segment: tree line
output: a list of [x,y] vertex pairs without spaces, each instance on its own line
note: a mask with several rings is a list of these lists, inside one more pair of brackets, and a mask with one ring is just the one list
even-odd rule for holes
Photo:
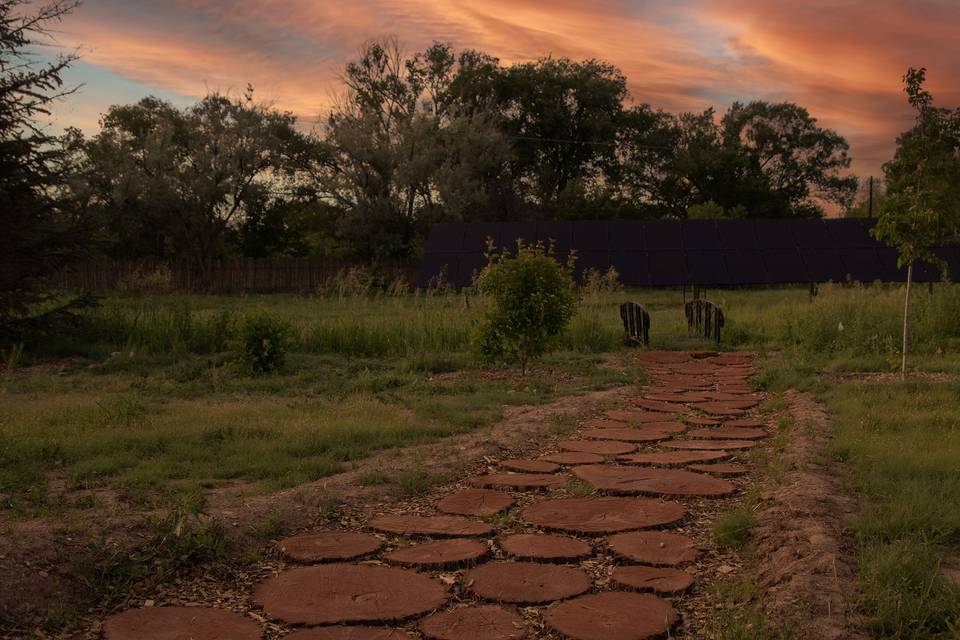
[[[72,98],[60,77],[76,56],[66,55],[51,63],[38,63],[31,48],[46,41],[49,27],[79,6],[77,0],[53,0],[39,7],[24,0],[0,0],[0,200],[7,230],[0,241],[7,263],[0,291],[37,291],[33,283],[81,254],[161,258],[194,265],[201,274],[221,256],[329,255],[371,262],[417,256],[431,223],[442,222],[596,218],[819,217],[829,208],[856,212],[857,178],[849,174],[849,145],[841,134],[820,126],[804,107],[788,102],[736,102],[723,112],[673,113],[630,100],[625,74],[607,62],[549,57],[508,66],[487,53],[438,43],[410,55],[393,39],[369,43],[342,68],[340,95],[318,127],[306,132],[293,115],[257,100],[251,87],[241,95],[216,92],[183,109],[155,97],[109,108],[92,136],[73,129],[55,137],[39,124],[56,101]],[[927,170],[925,181],[938,174],[937,204],[955,215],[956,133],[946,124],[933,142],[919,123],[899,139],[898,155],[887,165],[887,202],[901,203],[923,153],[941,153],[936,169]],[[0,293],[0,313],[39,301],[29,295]]]

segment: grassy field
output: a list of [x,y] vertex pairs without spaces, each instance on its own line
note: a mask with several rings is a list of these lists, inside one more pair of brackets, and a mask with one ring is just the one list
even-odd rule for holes
[[[687,337],[680,290],[586,291],[580,311],[551,354],[527,377],[492,369],[477,360],[471,348],[472,327],[484,301],[460,294],[377,296],[134,296],[109,298],[88,313],[78,333],[6,353],[0,383],[0,510],[13,517],[56,516],[97,508],[93,489],[110,488],[133,509],[177,504],[212,487],[241,482],[255,493],[293,486],[341,471],[377,450],[426,442],[486,425],[500,417],[504,405],[544,403],[561,396],[641,381],[644,373],[615,354],[625,350],[617,307],[625,299],[641,302],[651,310],[654,348],[688,348],[706,344]],[[727,312],[722,348],[780,352],[759,383],[771,389],[801,388],[816,392],[837,419],[833,454],[849,463],[852,485],[864,508],[854,524],[860,551],[863,608],[879,638],[958,638],[960,594],[939,577],[938,563],[960,550],[960,382],[846,380],[833,375],[848,372],[893,372],[899,363],[901,289],[882,286],[827,286],[812,300],[805,288],[712,291],[707,294]],[[932,295],[921,288],[913,302],[913,366],[917,371],[960,374],[960,286],[938,284]],[[292,327],[290,358],[282,372],[250,377],[236,365],[232,347],[239,321],[252,313],[266,313]],[[363,482],[409,482],[370,474]],[[731,532],[739,537],[745,527],[732,521]]]

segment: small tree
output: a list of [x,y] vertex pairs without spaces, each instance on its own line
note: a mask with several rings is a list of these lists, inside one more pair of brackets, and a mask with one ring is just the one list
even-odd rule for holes
[[508,249],[497,251],[488,243],[487,264],[477,280],[480,291],[488,297],[490,306],[485,312],[478,330],[478,348],[486,359],[519,363],[524,376],[530,360],[541,356],[547,351],[551,339],[560,334],[573,316],[578,302],[578,294],[572,275],[575,257],[572,253],[564,264],[555,259],[553,245],[546,246],[541,242],[531,246],[518,241],[516,254],[511,254]]
[[898,146],[894,159],[883,166],[888,187],[873,234],[876,238],[896,248],[899,254],[898,266],[908,268],[904,302],[901,376],[906,377],[909,346],[909,307],[914,264],[918,260],[924,260],[946,270],[946,263],[930,249],[960,231],[960,112],[932,107],[932,95],[922,87],[927,70],[910,68],[903,78],[909,103],[916,113],[916,125],[898,138]]

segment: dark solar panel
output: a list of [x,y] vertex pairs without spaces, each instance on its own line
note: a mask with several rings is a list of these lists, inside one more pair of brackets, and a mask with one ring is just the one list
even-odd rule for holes
[[575,263],[574,272],[577,279],[580,280],[585,270],[592,269],[603,273],[607,272],[611,265],[611,255],[609,251],[581,251],[577,253],[577,259]]
[[425,249],[427,253],[432,253],[446,251],[457,251],[461,250],[466,229],[464,225],[460,224],[435,224],[432,228],[427,240]]
[[877,242],[869,233],[870,226],[861,220],[851,219],[844,219],[842,220],[831,220],[826,222],[826,227],[833,238],[834,246],[842,249],[847,248],[863,248],[876,246]]
[[516,251],[517,241],[520,237],[528,244],[535,242],[537,237],[536,223],[518,222],[504,222],[501,227],[501,246],[508,249],[512,252]]
[[651,284],[650,275],[647,258],[648,254],[643,251],[619,251],[611,254],[611,265],[620,275],[620,279],[623,284],[629,286],[648,286]]
[[463,242],[463,249],[467,251],[485,251],[487,247],[487,239],[491,238],[496,246],[500,246],[500,240],[502,223],[490,222],[484,223],[475,223],[463,225],[466,230]]
[[942,248],[934,249],[935,254],[947,262],[948,274],[951,281],[955,282],[960,280],[960,248],[954,247]]
[[647,255],[648,265],[650,276],[650,285],[655,286],[670,286],[684,284],[690,282],[687,277],[684,252],[679,250],[669,250],[667,251],[650,251]]
[[883,266],[879,259],[875,248],[851,248],[842,250],[841,255],[845,265],[847,274],[851,279],[861,282],[872,282],[881,278],[884,271]]
[[609,231],[610,223],[606,221],[576,221],[572,223],[572,243],[574,247],[581,251],[589,251],[593,250],[602,251],[609,251],[611,247],[611,243],[608,231]]
[[676,221],[664,220],[647,220],[643,222],[643,237],[644,245],[647,250],[659,250],[682,249],[682,241],[681,226]]
[[879,271],[874,279],[885,281],[905,281],[906,277],[906,269],[900,269],[897,265],[898,257],[898,253],[895,249],[884,246],[879,246],[874,249],[876,253],[880,264]]
[[422,260],[418,281],[418,286],[424,288],[437,283],[432,283],[431,280],[435,279],[442,273],[444,281],[451,282],[456,279],[456,274],[459,257],[459,253],[447,252],[441,253],[426,254]]
[[756,249],[758,245],[755,229],[755,222],[750,220],[726,220],[717,223],[718,236],[721,248],[726,249]]
[[720,251],[688,251],[686,253],[686,266],[688,283],[702,285],[727,285],[731,283],[727,273],[726,264]]
[[770,282],[778,284],[810,282],[810,279],[799,253],[796,249],[769,249],[761,252]]
[[552,240],[557,251],[566,251],[571,248],[572,230],[572,223],[563,221],[542,221],[537,224],[537,230],[536,241],[542,241],[545,245],[549,245]]
[[483,253],[461,253],[459,257],[457,273],[455,284],[460,287],[469,286],[473,284],[474,277],[486,266],[487,262]]
[[741,250],[737,251],[725,251],[724,256],[730,281],[734,284],[765,284],[769,283],[765,265],[759,252],[754,250]]
[[815,249],[834,248],[835,246],[832,237],[828,231],[826,226],[822,220],[792,220],[790,221],[785,221],[785,225],[790,229],[797,247],[803,249]]
[[755,222],[755,230],[759,248],[766,249],[786,249],[796,247],[795,242],[789,229],[782,221],[768,220],[759,220]]
[[643,239],[645,230],[643,221],[625,220],[617,220],[609,222],[609,238],[611,251],[638,251],[644,249]]
[[687,250],[718,250],[720,245],[716,222],[712,220],[689,220],[681,222],[681,227],[683,243],[683,248]]
[[846,270],[839,249],[808,249],[800,251],[808,274],[812,282],[844,282],[846,278]]

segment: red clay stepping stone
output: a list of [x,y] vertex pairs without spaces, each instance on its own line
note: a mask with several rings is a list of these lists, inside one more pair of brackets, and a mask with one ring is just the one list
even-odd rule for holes
[[515,489],[519,490],[532,489],[544,489],[559,488],[567,483],[568,477],[550,474],[534,473],[493,473],[475,477],[470,481],[474,484],[484,488]]
[[464,585],[480,597],[489,600],[519,604],[541,604],[575,596],[587,591],[591,585],[591,578],[581,570],[557,565],[510,561],[489,563],[468,571],[463,576]]
[[761,428],[767,428],[767,423],[763,421],[754,419],[736,419],[732,420],[724,421],[723,425],[726,427]]
[[590,556],[592,552],[590,545],[583,541],[568,536],[541,534],[518,534],[505,537],[500,542],[500,546],[511,556],[526,560],[547,560],[551,561],[574,560]]
[[609,591],[579,597],[550,607],[545,614],[545,622],[555,630],[573,640],[646,640],[664,635],[678,620],[678,613],[668,601],[657,596],[628,592]]
[[521,512],[521,518],[527,523],[547,529],[586,534],[614,533],[673,524],[682,520],[687,511],[683,505],[668,501],[604,496],[600,497],[565,498],[534,503]]
[[410,640],[410,636],[401,630],[380,627],[362,626],[335,626],[330,627],[300,630],[285,636],[283,640]]
[[731,454],[725,451],[668,451],[666,452],[640,453],[617,457],[618,461],[636,464],[643,464],[657,466],[681,466],[693,463],[709,462],[729,458]]
[[455,567],[474,563],[488,554],[490,550],[486,544],[470,539],[452,539],[425,543],[398,549],[384,555],[385,560],[392,563],[421,568],[444,568]]
[[711,428],[699,429],[688,432],[688,435],[695,438],[708,439],[754,440],[769,437],[769,433],[765,430],[760,428],[738,427],[723,426]]
[[654,429],[637,429],[627,427],[621,428],[594,429],[583,432],[582,436],[588,439],[617,441],[641,443],[648,442],[654,442],[671,438],[671,434],[666,432]]
[[637,565],[615,567],[611,575],[611,580],[619,585],[643,591],[651,591],[655,593],[667,595],[684,592],[692,586],[695,578],[688,572],[672,568]]
[[713,402],[711,403],[703,403],[696,405],[697,409],[709,415],[720,416],[737,416],[745,414],[745,409],[732,406],[727,403]]
[[290,569],[260,583],[254,590],[254,601],[265,609],[268,616],[293,624],[318,625],[359,622],[384,622],[397,621],[432,611],[445,603],[449,594],[441,582],[410,570],[373,565],[329,564]]
[[737,487],[726,481],[706,475],[683,470],[605,464],[576,467],[574,474],[598,490],[625,495],[642,494],[664,496],[689,496],[712,497],[726,496],[735,492]]
[[674,405],[664,402],[642,399],[635,402],[636,406],[651,411],[665,413],[676,413],[681,409]]
[[526,636],[526,626],[522,618],[514,612],[495,605],[475,605],[462,607],[450,611],[433,614],[420,622],[419,629],[426,638],[433,640],[519,640]]
[[721,422],[718,420],[712,418],[696,417],[688,417],[683,419],[685,423],[691,426],[705,427],[712,426],[720,426]]
[[663,413],[658,411],[654,412],[634,409],[634,410],[627,409],[625,410],[611,410],[604,415],[611,420],[623,422],[630,424],[653,422],[659,422],[664,420]]
[[508,494],[496,491],[476,488],[462,490],[442,498],[437,504],[438,511],[449,514],[476,516],[489,516],[497,514],[513,505],[514,499]]
[[231,611],[206,607],[150,607],[130,610],[108,617],[103,624],[102,629],[104,640],[259,640],[263,634],[260,625],[251,619]]
[[693,561],[699,556],[700,552],[695,543],[691,538],[680,534],[662,531],[641,531],[610,536],[608,543],[611,549],[618,555],[633,561],[645,564],[660,566],[675,566]]
[[294,561],[305,562],[319,562],[340,561],[360,557],[374,552],[380,549],[383,543],[378,537],[369,534],[356,532],[326,531],[299,535],[281,541],[278,546],[283,554]]
[[540,460],[516,459],[508,459],[500,462],[500,466],[511,471],[531,473],[553,473],[561,469],[558,464]]
[[562,465],[569,466],[584,464],[593,464],[603,462],[605,458],[597,454],[582,452],[575,452],[569,451],[567,452],[559,452],[543,455],[540,459]]
[[622,455],[636,451],[636,446],[622,442],[608,441],[583,441],[569,440],[559,442],[558,445],[562,450],[586,453],[591,453],[601,455]]
[[748,466],[735,463],[723,463],[719,464],[691,464],[687,468],[695,471],[708,473],[719,476],[739,476],[748,474],[751,470]]
[[693,450],[710,450],[717,451],[726,450],[749,449],[756,445],[756,441],[728,440],[721,441],[713,440],[673,440],[661,443],[661,446],[672,449]]
[[494,531],[494,527],[485,523],[451,515],[439,516],[392,515],[376,517],[368,523],[370,527],[379,531],[403,535],[424,535],[462,537],[488,535]]

